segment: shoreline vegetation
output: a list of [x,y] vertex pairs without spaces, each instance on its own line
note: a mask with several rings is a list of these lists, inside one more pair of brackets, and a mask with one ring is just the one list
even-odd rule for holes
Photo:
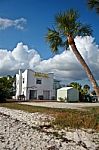
[[79,110],[73,109],[67,109],[55,108],[51,108],[35,106],[26,105],[22,104],[18,104],[17,102],[9,102],[5,103],[0,103],[0,107],[5,107],[11,109],[20,110],[30,113],[35,113],[37,112],[53,116],[55,119],[51,122],[51,126],[54,127],[58,128],[59,129],[71,128],[72,129],[92,129],[97,131],[98,133],[99,131],[99,107],[90,107]]

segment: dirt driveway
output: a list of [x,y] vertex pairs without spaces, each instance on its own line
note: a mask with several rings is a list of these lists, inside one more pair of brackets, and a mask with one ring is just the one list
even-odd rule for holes
[[97,103],[69,103],[55,102],[20,102],[20,104],[30,105],[37,106],[47,107],[54,108],[66,108],[75,109],[79,109],[85,107],[94,107],[98,106],[99,108],[99,102]]

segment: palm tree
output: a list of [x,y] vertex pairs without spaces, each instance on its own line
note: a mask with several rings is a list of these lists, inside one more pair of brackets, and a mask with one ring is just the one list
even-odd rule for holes
[[46,39],[49,44],[50,44],[50,49],[51,47],[52,52],[57,52],[59,47],[67,47],[69,45],[71,48],[76,57],[81,64],[85,71],[92,84],[93,87],[98,97],[99,97],[99,88],[97,83],[91,71],[83,58],[77,49],[77,48],[74,41],[74,37],[77,35],[84,36],[90,36],[92,33],[91,27],[88,25],[84,25],[77,19],[79,19],[79,15],[78,11],[73,10],[75,9],[71,9],[66,12],[57,14],[55,18],[55,28],[52,29],[48,28],[48,32],[46,36]]
[[99,12],[99,0],[88,0],[88,5],[90,9],[95,9],[98,14]]
[[82,88],[82,85],[76,82],[72,82],[68,85],[66,86],[72,87],[76,89],[81,92]]

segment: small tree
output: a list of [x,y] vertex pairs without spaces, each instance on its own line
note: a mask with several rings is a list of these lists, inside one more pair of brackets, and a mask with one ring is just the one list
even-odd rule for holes
[[80,92],[81,92],[82,86],[82,85],[76,82],[71,82],[68,86],[72,87],[76,89]]
[[86,84],[86,85],[83,86],[83,90],[85,94],[88,94],[90,89],[90,86]]
[[87,84],[82,87],[82,85],[76,82],[72,82],[68,85],[66,85],[72,87],[78,90],[79,91],[79,95],[80,101],[84,101],[85,95],[88,94],[90,88],[89,84],[88,86]]
[[13,77],[9,76],[5,77],[0,78],[0,102],[2,102],[6,101],[7,98],[11,98],[11,97],[13,93]]

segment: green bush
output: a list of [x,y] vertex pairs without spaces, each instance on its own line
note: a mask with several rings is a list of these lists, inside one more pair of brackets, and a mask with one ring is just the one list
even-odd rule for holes
[[0,102],[5,102],[7,98],[11,98],[13,93],[13,78],[11,77],[7,78],[9,77],[1,77],[0,80]]
[[60,102],[66,102],[66,98],[59,97]]

